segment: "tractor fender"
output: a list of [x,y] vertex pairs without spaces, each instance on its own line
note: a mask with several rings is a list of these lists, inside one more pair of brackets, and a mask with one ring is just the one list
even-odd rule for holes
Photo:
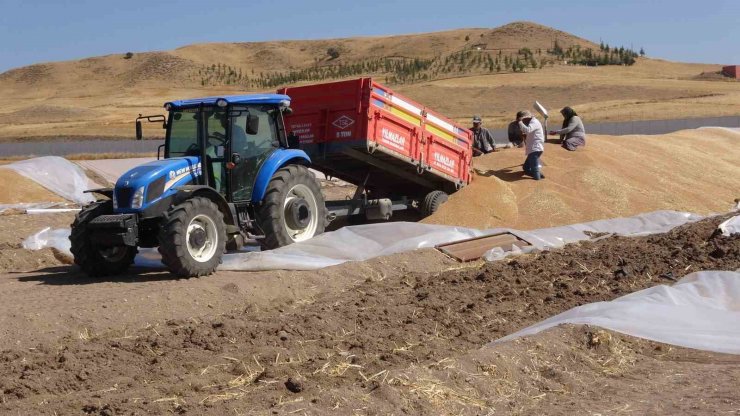
[[256,178],[254,187],[252,193],[252,204],[259,204],[263,199],[272,176],[280,169],[285,166],[291,164],[298,164],[306,166],[310,165],[311,161],[309,157],[303,150],[291,149],[278,149],[271,154],[262,165]]
[[235,215],[226,199],[214,189],[205,185],[185,185],[175,188],[177,192],[173,198],[172,202],[175,206],[188,199],[195,197],[203,197],[207,198],[216,204],[224,216],[224,222],[228,225],[236,224],[235,219]]

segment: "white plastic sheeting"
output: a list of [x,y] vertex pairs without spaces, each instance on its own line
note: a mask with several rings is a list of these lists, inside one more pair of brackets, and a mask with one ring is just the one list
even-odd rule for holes
[[85,204],[94,201],[94,197],[90,194],[82,193],[86,190],[97,186],[88,179],[83,169],[71,162],[61,157],[53,156],[45,156],[16,162],[6,165],[0,166],[0,168],[4,168],[11,169],[28,178],[38,183],[45,188],[66,199],[81,204]]
[[608,302],[599,302],[580,306],[495,341],[490,345],[511,340],[523,336],[532,335],[549,328],[566,323],[593,325],[629,335],[668,344],[697,349],[725,353],[740,354],[740,273],[727,271],[704,271],[689,274],[672,286],[661,285],[639,291]]
[[282,269],[303,270],[312,270],[339,264],[349,261],[363,261],[374,257],[429,247],[448,242],[485,235],[482,231],[468,228],[414,223],[399,222],[395,223],[372,224],[345,227],[333,232],[326,233],[307,241],[265,252],[242,253],[226,257],[220,269],[227,270],[246,270],[250,271]]
[[[326,233],[307,241],[265,252],[239,252],[225,255],[220,270],[257,271],[282,269],[297,270],[312,270],[339,264],[349,261],[364,261],[375,257],[426,248],[441,244],[505,231],[509,231],[532,243],[534,247],[526,251],[543,250],[559,247],[569,243],[591,239],[585,232],[592,232],[634,236],[666,232],[675,227],[702,218],[694,214],[670,211],[658,211],[631,217],[596,221],[588,223],[529,231],[497,229],[483,231],[469,228],[404,222],[362,225],[342,228],[334,232]],[[28,239],[44,240],[46,245],[65,251],[69,230],[53,230],[54,234],[50,234],[51,230],[46,229]],[[148,252],[146,258],[137,257],[137,264],[145,264],[150,268],[157,254]],[[491,262],[515,253],[489,252],[485,257]]]
[[[310,240],[266,252],[240,254],[225,258],[221,270],[263,270],[280,269],[311,270],[338,264],[348,261],[361,261],[375,257],[423,248],[474,237],[508,231],[532,243],[535,249],[542,250],[559,247],[569,243],[591,239],[585,232],[616,234],[626,236],[635,236],[666,232],[677,226],[703,218],[694,214],[672,211],[657,211],[632,217],[596,221],[587,223],[528,231],[521,231],[510,229],[494,229],[483,231],[469,228],[413,223],[389,223],[355,226],[324,234]],[[491,251],[484,256],[491,261],[498,260],[509,254],[502,251]]]
[[28,203],[6,204],[0,204],[0,214],[7,210],[19,210],[23,211],[27,213],[32,210],[46,210],[53,209],[50,207],[56,207],[65,204],[61,204],[56,202],[45,202],[41,203]]
[[70,248],[71,244],[69,239],[70,229],[51,229],[49,226],[34,234],[24,240],[22,244],[23,248],[33,250],[37,250],[49,247],[55,248],[64,253],[71,255]]
[[740,215],[731,218],[725,221],[718,226],[724,236],[729,236],[733,234],[740,234]]

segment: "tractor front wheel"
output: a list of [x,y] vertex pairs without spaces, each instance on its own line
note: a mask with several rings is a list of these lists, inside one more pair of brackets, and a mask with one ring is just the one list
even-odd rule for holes
[[72,225],[69,239],[71,244],[70,250],[74,258],[74,262],[88,275],[97,277],[115,275],[125,272],[133,262],[137,251],[136,247],[122,245],[118,246],[102,247],[91,240],[91,234],[88,226],[91,221],[99,216],[113,214],[112,200],[95,202],[83,208],[77,215]]
[[216,204],[207,198],[199,197],[193,197],[169,209],[164,215],[163,224],[158,235],[159,245],[158,250],[162,257],[162,261],[173,274],[182,277],[194,277],[208,275],[214,272],[222,260],[226,243],[226,236],[223,215],[219,210]]

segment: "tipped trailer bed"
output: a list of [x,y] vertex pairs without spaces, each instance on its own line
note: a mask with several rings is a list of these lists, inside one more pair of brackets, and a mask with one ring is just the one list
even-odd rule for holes
[[327,208],[338,215],[351,215],[365,212],[369,219],[388,219],[392,211],[413,207],[419,208],[424,216],[431,214],[448,195],[465,186],[471,181],[472,137],[470,130],[368,78],[284,88],[277,92],[291,96],[292,113],[285,116],[285,127],[294,146],[303,150],[310,156],[313,168],[330,177],[334,177],[358,186],[358,191],[350,201],[327,201]]

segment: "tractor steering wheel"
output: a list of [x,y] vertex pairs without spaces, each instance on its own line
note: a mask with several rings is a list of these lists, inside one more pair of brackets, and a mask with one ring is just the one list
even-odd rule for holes
[[212,139],[216,140],[218,145],[225,145],[226,141],[226,137],[225,134],[218,132],[214,132],[208,135],[208,139]]

